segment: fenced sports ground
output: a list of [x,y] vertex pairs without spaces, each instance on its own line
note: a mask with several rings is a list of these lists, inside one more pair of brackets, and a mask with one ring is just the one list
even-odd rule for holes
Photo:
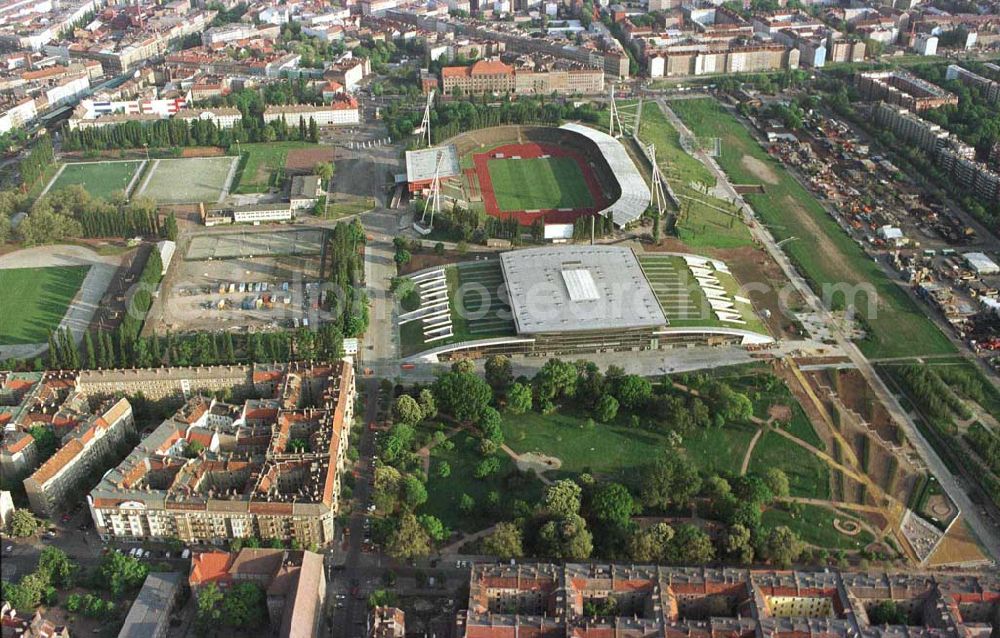
[[152,160],[152,164],[135,194],[149,197],[162,204],[190,204],[202,202],[217,202],[222,200],[228,193],[235,174],[238,157],[213,157],[168,159]]
[[108,200],[115,191],[124,191],[127,195],[135,186],[135,182],[144,162],[133,160],[124,161],[106,161],[71,163],[63,164],[43,192],[47,194],[77,184],[82,185],[90,195]]

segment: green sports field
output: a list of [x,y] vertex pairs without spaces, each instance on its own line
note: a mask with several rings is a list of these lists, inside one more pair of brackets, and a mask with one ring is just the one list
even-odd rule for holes
[[504,212],[552,209],[573,209],[591,207],[594,203],[580,167],[574,159],[566,157],[519,159],[496,159],[488,161],[488,169],[499,209]]
[[43,343],[47,340],[49,331],[58,327],[70,303],[80,288],[89,268],[88,266],[68,266],[64,267],[0,269],[0,325],[0,345]]
[[219,199],[236,158],[227,156],[215,157],[168,159],[157,160],[141,186],[137,188],[140,195],[150,197],[158,202],[166,204],[189,204],[203,202],[216,203]]
[[83,185],[92,196],[100,197],[106,200],[116,191],[125,191],[142,162],[136,161],[116,161],[114,162],[92,162],[67,164],[52,184],[50,192],[77,184]]

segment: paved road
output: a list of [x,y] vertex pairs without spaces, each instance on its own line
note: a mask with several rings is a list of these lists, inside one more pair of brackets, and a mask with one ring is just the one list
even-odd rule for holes
[[[918,451],[949,496],[961,509],[965,518],[979,539],[996,560],[1000,556],[1000,536],[992,521],[981,515],[978,507],[973,504],[965,491],[916,426],[912,419],[875,371],[872,365],[853,342],[845,336],[829,311],[794,267],[763,224],[757,222],[751,229],[752,234],[759,240],[812,310],[825,320],[838,346],[867,380],[878,398],[903,428],[909,440]],[[728,192],[727,196],[740,204],[745,214],[756,218],[754,211],[732,186],[722,168],[711,158],[699,152],[698,157],[711,171]],[[690,131],[669,108],[661,98],[658,102],[670,120],[682,134],[691,135]]]

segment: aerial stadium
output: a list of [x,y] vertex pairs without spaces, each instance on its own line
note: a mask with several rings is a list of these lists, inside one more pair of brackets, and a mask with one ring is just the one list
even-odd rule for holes
[[421,297],[419,307],[399,315],[400,341],[405,359],[431,362],[493,354],[568,355],[598,352],[658,350],[684,345],[762,345],[774,342],[749,299],[740,294],[740,285],[723,261],[703,256],[678,253],[641,253],[622,245],[561,245],[503,252],[499,258],[429,268],[409,275]]
[[549,224],[569,224],[581,217],[598,214],[608,217],[620,228],[639,219],[650,202],[649,188],[622,143],[607,133],[580,124],[570,123],[557,128],[534,126],[501,126],[462,133],[440,146],[406,152],[407,187],[412,194],[426,194],[437,177],[441,195],[498,218],[516,218],[521,225],[528,226],[539,220]]

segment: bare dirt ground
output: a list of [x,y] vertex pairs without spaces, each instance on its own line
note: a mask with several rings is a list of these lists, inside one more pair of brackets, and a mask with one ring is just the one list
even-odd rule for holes
[[540,473],[561,468],[562,463],[559,458],[549,456],[537,453],[526,453],[518,456],[515,461],[519,469],[523,471],[533,471]]
[[317,163],[324,162],[333,162],[335,157],[335,150],[333,146],[317,146],[313,148],[294,149],[287,152],[286,158],[286,173],[290,175],[299,174],[310,174]]
[[776,421],[784,421],[786,422],[790,420],[792,416],[792,410],[790,406],[784,405],[777,404],[769,406],[768,413],[769,420]]
[[932,566],[955,565],[977,563],[987,559],[971,531],[962,519],[952,525],[951,529],[928,560],[928,564]]
[[[771,332],[777,338],[798,338],[804,333],[790,312],[802,307],[803,303],[800,295],[792,288],[779,267],[764,251],[751,247],[709,251],[713,257],[720,258],[728,264],[732,273],[743,286],[748,287],[748,296]],[[770,313],[770,317],[764,318],[765,310]]]
[[745,155],[741,161],[744,167],[752,173],[759,179],[769,184],[778,184],[779,180],[773,169],[765,163],[758,159],[749,155]]
[[[180,261],[172,271],[171,282],[162,289],[162,311],[157,315],[156,332],[168,330],[179,332],[195,329],[203,330],[264,329],[271,327],[294,325],[295,319],[309,319],[311,325],[327,318],[327,313],[313,307],[313,301],[318,299],[321,261],[321,255],[305,256],[285,256],[203,261]],[[265,295],[277,297],[291,296],[290,304],[276,303],[270,308],[241,309],[242,302],[249,298],[257,298]],[[267,291],[228,292],[228,284],[264,282],[270,284]],[[219,294],[219,285],[227,285],[227,292]],[[217,309],[220,301],[226,301],[225,309]],[[283,283],[290,284],[287,292],[280,287]]]
[[406,275],[426,268],[473,260],[477,258],[494,256],[498,253],[477,252],[464,254],[457,251],[448,250],[442,255],[438,255],[432,252],[434,240],[423,240],[423,244],[427,247],[418,253],[412,253],[411,261],[400,269],[400,275]]

